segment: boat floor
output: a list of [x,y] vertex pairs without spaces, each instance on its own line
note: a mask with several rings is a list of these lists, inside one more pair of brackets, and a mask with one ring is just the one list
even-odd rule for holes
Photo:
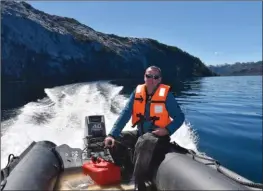
[[[54,190],[134,190],[135,186],[134,181],[132,180],[123,180],[121,183],[109,185],[98,185],[92,180],[90,176],[87,176],[81,172],[63,172],[58,179]],[[151,184],[147,182],[146,185],[147,186],[147,190],[151,190]]]

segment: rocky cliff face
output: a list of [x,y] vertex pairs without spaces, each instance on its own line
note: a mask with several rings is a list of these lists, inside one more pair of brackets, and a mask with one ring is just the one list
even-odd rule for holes
[[156,65],[161,67],[165,75],[166,79],[180,79],[197,76],[212,76],[213,74],[202,62],[199,58],[192,56],[178,48],[162,44],[153,39],[131,38],[102,33],[80,23],[74,19],[50,15],[35,9],[25,2],[1,1],[1,20],[2,24],[1,33],[1,42],[2,82],[19,81],[42,83],[58,83],[62,84],[67,82],[103,79],[130,78],[142,78],[143,73],[145,68],[150,65]]

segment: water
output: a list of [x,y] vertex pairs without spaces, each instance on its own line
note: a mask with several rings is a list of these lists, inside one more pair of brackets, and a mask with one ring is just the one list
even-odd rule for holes
[[[178,98],[179,102],[182,103],[188,120],[196,131],[200,140],[198,146],[200,150],[217,159],[224,165],[236,172],[244,176],[257,182],[262,182],[262,76],[243,77],[225,77],[205,78],[187,83],[191,88],[186,92],[188,95],[184,95],[184,91]],[[190,93],[193,96],[188,96]]]
[[[183,82],[183,84],[173,84],[177,99],[186,116],[186,121],[178,131],[172,136],[172,140],[176,141],[182,146],[208,155],[219,160],[221,164],[225,166],[247,178],[257,182],[262,182],[262,84],[262,80],[260,76],[255,76],[251,77],[222,77],[204,78]],[[132,82],[119,81],[112,83],[106,81],[101,82],[85,83],[56,87],[44,90],[47,97],[29,103],[18,109],[8,110],[12,117],[2,122],[1,136],[1,163],[2,167],[6,165],[8,154],[12,153],[19,154],[33,141],[46,140],[50,140],[57,144],[67,144],[72,147],[82,147],[83,127],[83,120],[85,115],[104,114],[106,118],[107,133],[109,132],[118,115],[125,104],[131,91],[132,91],[136,84]],[[131,122],[129,121],[124,130],[130,130]]]

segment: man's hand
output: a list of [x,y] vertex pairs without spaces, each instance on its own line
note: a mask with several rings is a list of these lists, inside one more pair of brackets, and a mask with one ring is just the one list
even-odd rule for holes
[[164,128],[157,128],[156,130],[152,131],[152,133],[158,136],[164,136],[169,134],[168,130]]
[[104,141],[105,147],[111,147],[112,148],[114,146],[115,140],[113,137],[107,136],[109,137],[106,137]]

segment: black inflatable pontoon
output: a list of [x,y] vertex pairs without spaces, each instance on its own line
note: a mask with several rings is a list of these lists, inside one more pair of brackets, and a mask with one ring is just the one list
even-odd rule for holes
[[53,143],[48,141],[43,141],[39,142],[33,142],[28,148],[20,157],[16,158],[9,158],[10,162],[4,170],[1,170],[1,189],[4,188],[4,190],[53,190],[57,178],[62,169],[62,164],[58,157],[57,152],[53,149],[57,146]]
[[192,151],[188,151],[183,149],[178,146],[178,149],[174,148],[172,152],[168,153],[163,161],[155,172],[155,175],[153,181],[157,188],[157,190],[248,190],[258,188],[263,188],[261,184],[256,184],[227,169],[222,166],[215,160],[203,156],[197,155]]
[[[72,148],[65,144],[58,146],[51,142],[47,141],[41,141],[39,142],[34,142],[18,157],[10,158],[7,167],[1,170],[1,190],[61,190],[65,189],[65,183],[69,184],[71,180],[78,178],[82,178],[82,182],[74,182],[75,186],[67,187],[67,189],[79,189],[78,184],[83,184],[83,180],[89,181],[82,172],[83,161],[85,161],[91,153],[85,153],[81,148]],[[155,170],[152,182],[152,189],[157,190],[262,190],[262,184],[256,184],[223,167],[215,160],[198,155],[191,151],[185,149],[179,146],[175,143],[159,167]],[[94,127],[97,134],[101,126],[105,135],[105,122],[103,116],[89,116],[86,120],[85,138],[91,137],[90,134],[94,134],[90,129],[86,132],[87,128]],[[104,140],[100,137],[97,143],[91,143],[88,138],[85,142],[85,146],[90,146],[90,148]],[[124,190],[132,190],[134,187],[120,187]],[[103,155],[109,155],[109,153],[104,151]],[[87,187],[87,190],[91,190],[91,187]],[[100,186],[98,190],[104,190]],[[91,123],[100,125],[90,125]],[[117,189],[117,186],[111,189]]]

